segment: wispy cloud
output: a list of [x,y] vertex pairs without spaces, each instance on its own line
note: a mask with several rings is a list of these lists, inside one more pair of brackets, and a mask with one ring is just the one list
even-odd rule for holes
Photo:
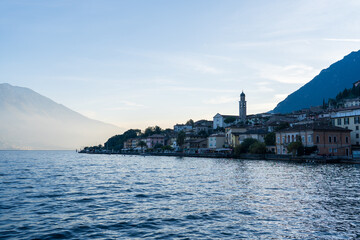
[[238,90],[224,89],[206,88],[187,87],[174,86],[166,86],[168,87],[158,88],[153,90],[159,90],[164,91],[162,90],[169,91],[179,91],[196,92],[203,92],[220,93],[238,93]]
[[278,82],[292,84],[301,84],[309,82],[309,81],[319,73],[319,71],[310,66],[299,64],[301,65],[289,65],[285,66],[271,65],[264,65],[261,69],[260,74],[259,72],[260,77],[266,79],[270,79]]
[[261,41],[245,41],[237,42],[225,43],[224,46],[227,47],[236,49],[238,48],[240,49],[245,48],[243,49],[252,48],[266,47],[277,46],[282,46],[288,44],[293,44],[297,43],[304,44],[310,44],[310,40],[306,39],[298,39],[294,40],[281,40]]
[[271,84],[272,83],[268,82],[262,81],[264,82],[260,82],[256,83],[257,87],[256,91],[259,92],[273,92],[275,91],[271,86],[270,88]]
[[288,95],[289,94],[275,94],[274,96],[275,100],[280,101],[284,100]]
[[235,97],[219,96],[221,97],[217,97],[213,98],[203,101],[206,104],[218,104],[233,103],[237,101],[239,99]]
[[107,108],[105,109],[109,111],[128,110],[132,110],[142,108],[146,107],[145,106],[145,105],[129,101],[119,101],[120,104],[123,104],[117,107],[113,107]]
[[343,38],[345,39],[337,38],[326,38],[322,40],[326,41],[330,41],[341,42],[360,42],[360,39],[349,39]]

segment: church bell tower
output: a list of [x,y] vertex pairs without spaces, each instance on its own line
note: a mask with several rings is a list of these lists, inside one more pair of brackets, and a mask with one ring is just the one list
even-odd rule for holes
[[240,95],[239,108],[239,116],[240,120],[244,122],[245,124],[246,118],[246,104],[245,95],[243,91],[242,92]]

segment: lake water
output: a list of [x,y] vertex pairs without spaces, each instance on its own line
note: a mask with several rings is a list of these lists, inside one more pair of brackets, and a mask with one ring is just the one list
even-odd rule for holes
[[360,165],[322,164],[303,164],[283,162],[218,159],[107,155],[89,155],[66,151],[0,151],[0,239],[195,239],[360,239]]

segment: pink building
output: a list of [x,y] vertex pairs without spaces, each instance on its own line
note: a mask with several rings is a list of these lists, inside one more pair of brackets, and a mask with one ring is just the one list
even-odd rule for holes
[[150,136],[146,139],[146,143],[148,148],[152,148],[157,144],[165,145],[165,136],[160,134],[155,134]]

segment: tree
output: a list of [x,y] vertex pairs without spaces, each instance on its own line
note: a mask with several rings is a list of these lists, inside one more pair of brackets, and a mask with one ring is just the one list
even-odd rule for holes
[[273,132],[269,132],[271,133],[266,134],[264,138],[265,144],[268,146],[274,146],[275,144],[275,138],[276,134]]
[[284,122],[280,123],[276,128],[275,126],[275,131],[277,131],[288,128],[290,125],[288,122]]
[[152,127],[147,127],[144,132],[143,137],[147,137],[154,134],[154,128]]
[[246,138],[241,144],[235,147],[234,151],[235,155],[239,156],[240,154],[244,153],[248,153],[249,151],[250,146],[255,143],[258,142],[256,139],[250,138]]
[[[294,142],[291,142],[287,147],[288,152],[291,152],[294,157],[297,154],[299,156],[303,155],[303,150],[304,148],[302,142],[298,141]],[[301,150],[302,148],[302,152]]]
[[198,134],[198,136],[205,138],[206,138],[210,135],[204,130],[201,130]]
[[190,126],[194,127],[194,121],[191,119],[187,121],[185,125],[192,125]]
[[177,145],[180,147],[184,144],[186,135],[185,132],[181,131],[178,133],[177,140]]
[[224,119],[224,123],[229,124],[235,122],[237,118],[235,116],[232,116],[228,117]]
[[256,142],[251,145],[250,144],[249,151],[252,154],[265,154],[266,152],[266,145],[264,143],[258,142]]
[[164,151],[173,151],[173,148],[169,145],[165,145],[167,146],[163,146],[162,149]]
[[135,138],[140,135],[141,131],[142,130],[136,129],[132,129],[128,130],[120,135],[116,135],[108,139],[106,143],[104,144],[106,149],[113,150],[119,150],[123,148],[124,142],[131,138]]
[[158,143],[156,144],[155,145],[153,148],[155,149],[158,149],[163,147],[163,145],[159,143]]
[[147,145],[144,141],[140,141],[137,145],[137,146],[141,147],[141,151],[143,151],[143,148],[147,146]]
[[161,134],[162,130],[159,126],[155,126],[154,129],[154,133],[157,134]]

